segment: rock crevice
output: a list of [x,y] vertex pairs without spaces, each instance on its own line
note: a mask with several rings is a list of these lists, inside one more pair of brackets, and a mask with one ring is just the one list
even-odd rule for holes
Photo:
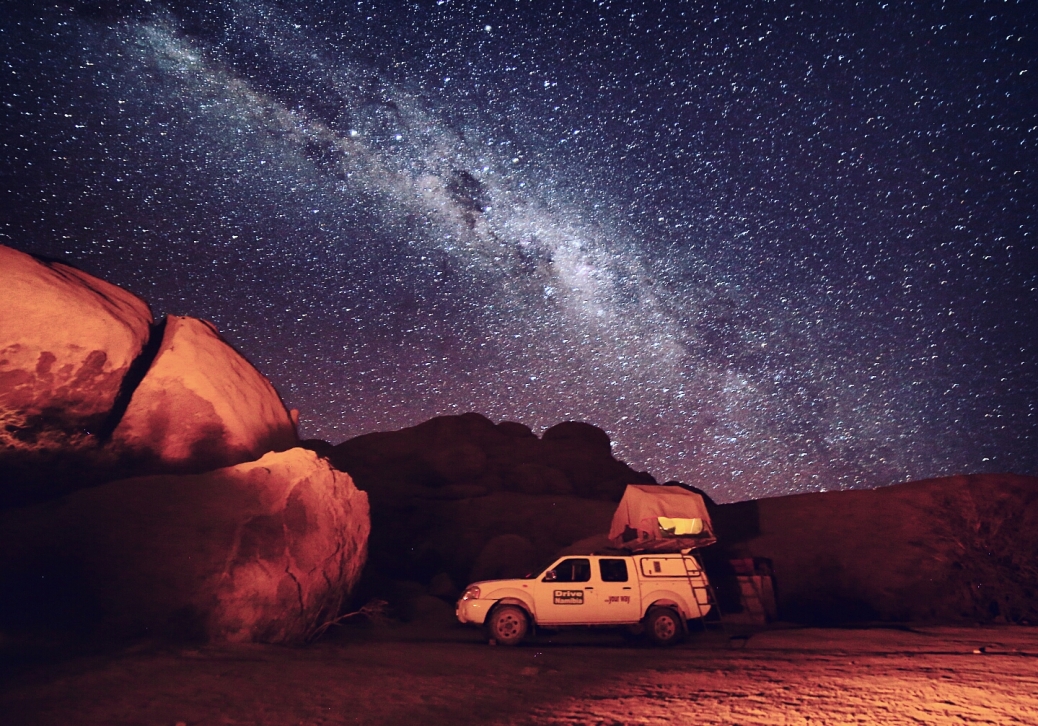
[[159,351],[164,335],[168,319],[164,317],[159,321],[151,325],[148,338],[140,353],[130,365],[117,393],[112,406],[97,433],[97,438],[100,445],[105,445],[110,439],[129,405],[134,393],[145,377]]
[[198,473],[253,460],[270,451],[284,451],[298,444],[295,422],[270,382],[218,334],[212,323],[171,315],[156,323],[146,302],[126,291],[62,263],[45,261],[0,245],[0,391],[0,508],[26,505],[52,499],[114,479],[150,473]]
[[296,422],[269,381],[220,336],[211,322],[171,315],[155,324],[148,304],[130,293],[61,263],[45,262],[0,245],[0,517],[0,629],[54,627],[111,636],[163,635],[217,641],[302,642],[336,616],[365,564],[370,523],[367,498],[348,476],[297,445]]

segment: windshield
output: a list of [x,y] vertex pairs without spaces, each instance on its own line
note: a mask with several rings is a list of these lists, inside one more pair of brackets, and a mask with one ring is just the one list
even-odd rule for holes
[[552,565],[559,559],[557,555],[553,555],[550,559],[543,559],[538,567],[525,574],[521,579],[526,579],[528,580],[541,578],[550,567]]

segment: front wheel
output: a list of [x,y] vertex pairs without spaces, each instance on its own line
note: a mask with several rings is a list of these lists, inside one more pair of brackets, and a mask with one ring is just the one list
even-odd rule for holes
[[683,630],[680,618],[673,609],[660,607],[652,610],[645,618],[645,629],[653,643],[663,646],[673,645],[681,640],[683,636]]
[[505,605],[495,609],[491,615],[488,627],[490,637],[499,644],[513,646],[519,644],[527,635],[529,628],[529,624],[526,614],[521,608],[511,605]]

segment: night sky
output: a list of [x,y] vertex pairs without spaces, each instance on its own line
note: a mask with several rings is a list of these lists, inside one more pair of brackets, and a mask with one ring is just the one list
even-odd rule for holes
[[808,491],[869,487],[950,474],[1007,471],[1038,476],[1038,2],[569,3],[417,2],[223,3],[219,9],[143,1],[75,6],[4,3],[0,52],[3,152],[0,162],[0,243],[76,265],[143,296],[156,312],[207,318],[275,384],[288,406],[300,409],[301,435],[332,441],[467,411],[528,424],[537,432],[563,420],[588,420],[610,433],[616,456],[658,477],[699,485],[724,501]]

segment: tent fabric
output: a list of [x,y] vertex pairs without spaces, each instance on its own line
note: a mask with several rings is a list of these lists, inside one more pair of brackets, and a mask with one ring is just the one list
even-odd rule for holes
[[656,485],[628,485],[613,518],[608,538],[614,546],[626,549],[642,549],[656,551],[703,547],[715,543],[716,539],[703,496],[680,487]]
[[657,517],[660,530],[665,534],[673,536],[692,535],[697,535],[701,533],[705,527],[702,518],[682,518],[662,517]]

